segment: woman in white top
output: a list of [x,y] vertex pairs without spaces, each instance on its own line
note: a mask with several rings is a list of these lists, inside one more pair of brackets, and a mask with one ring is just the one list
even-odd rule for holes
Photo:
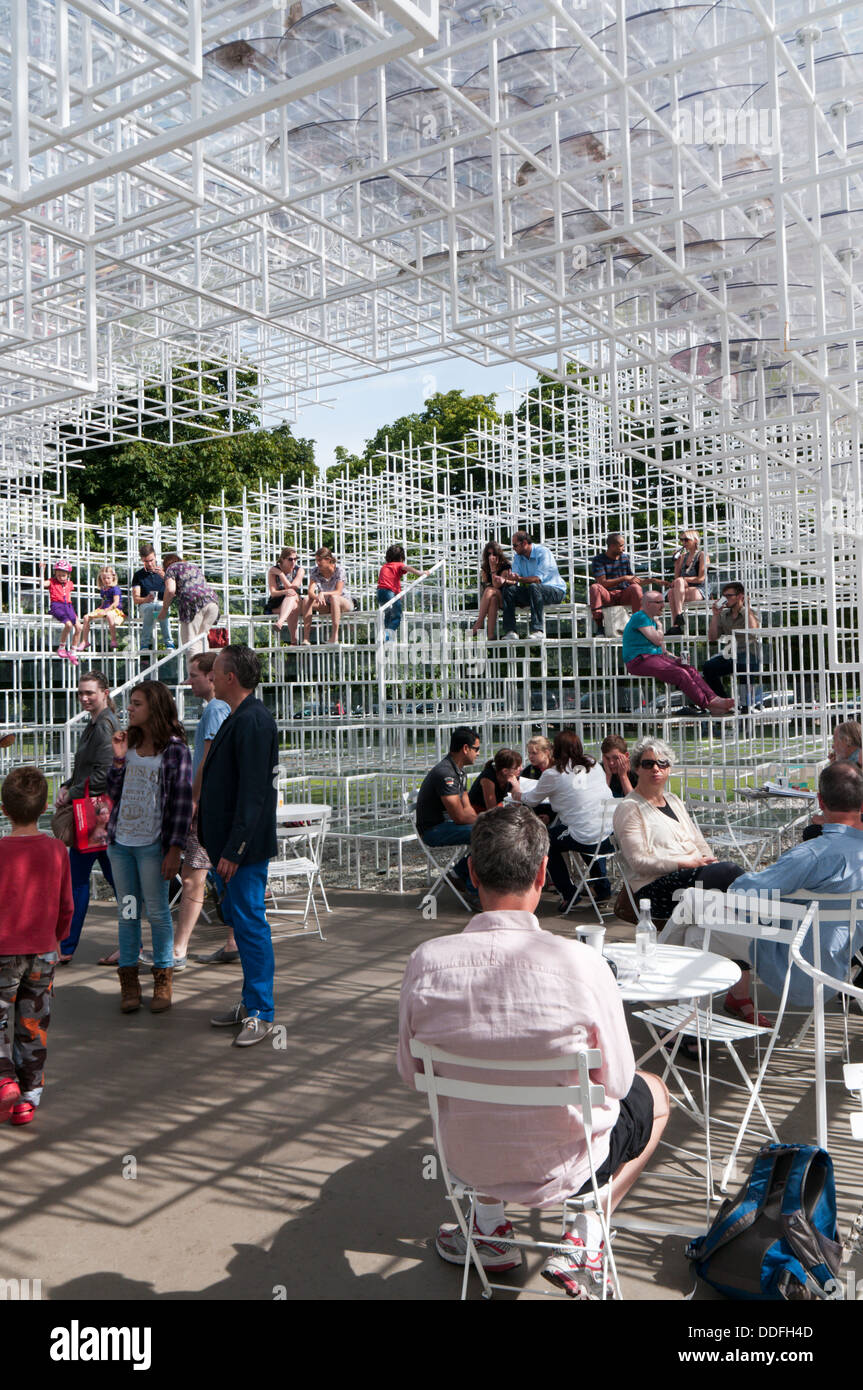
[[[699,884],[703,890],[727,891],[744,870],[730,861],[718,861],[680,799],[666,788],[675,757],[671,748],[660,740],[648,737],[636,744],[630,755],[635,789],[618,805],[614,815],[614,830],[625,865],[627,880],[635,898],[649,898],[654,921],[664,922],[673,912],[675,891]],[[757,1020],[751,994],[749,961],[740,958],[741,978],[727,994],[723,1005],[729,1013],[750,1023]],[[769,1025],[762,1014],[757,1015],[758,1026]],[[686,1047],[686,1055],[697,1055],[697,1047]],[[719,950],[719,934],[713,933],[711,940]]]
[[[603,841],[603,804],[613,800],[602,767],[584,753],[580,738],[573,730],[565,729],[558,733],[554,741],[551,766],[543,772],[532,788],[519,794],[524,805],[535,807],[544,802],[550,804],[558,820],[550,828],[549,873],[565,905],[569,905],[576,891],[568,870],[565,855],[573,850],[587,863],[597,851],[610,852],[611,846]],[[600,858],[596,862],[590,890],[597,901],[605,901],[612,894],[604,859]],[[513,798],[519,798],[513,786]]]
[[636,744],[630,755],[633,790],[617,806],[614,816],[614,829],[625,864],[627,881],[634,896],[648,898],[655,918],[665,922],[673,910],[675,891],[699,883],[705,889],[727,890],[731,882],[743,872],[741,867],[730,862],[719,862],[680,799],[666,788],[675,758],[672,749],[661,740],[648,737]]

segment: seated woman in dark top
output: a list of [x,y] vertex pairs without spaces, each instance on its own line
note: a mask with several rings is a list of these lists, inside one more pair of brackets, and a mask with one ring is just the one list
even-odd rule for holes
[[500,545],[495,540],[490,540],[483,549],[480,566],[481,596],[478,616],[470,631],[472,635],[478,635],[485,620],[488,640],[496,640],[496,625],[502,602],[502,590],[500,577],[511,570],[511,563],[506,557]]
[[601,742],[601,761],[606,774],[606,780],[614,798],[618,799],[628,795],[632,788],[630,777],[630,760],[626,742],[620,735],[610,734]]
[[468,794],[469,801],[478,812],[489,810],[502,803],[509,792],[513,781],[517,781],[521,770],[522,763],[520,754],[512,749],[505,748],[498,751],[493,760],[487,762],[474,782]]

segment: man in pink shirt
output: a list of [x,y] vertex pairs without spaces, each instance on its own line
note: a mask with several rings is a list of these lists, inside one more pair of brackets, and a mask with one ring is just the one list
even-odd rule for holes
[[[601,1050],[602,1065],[592,1078],[606,1089],[605,1104],[594,1111],[593,1158],[600,1186],[612,1182],[612,1208],[616,1207],[651,1157],[668,1119],[668,1092],[659,1077],[636,1071],[618,987],[607,963],[591,948],[542,930],[535,915],[545,879],[549,839],[544,824],[527,808],[511,804],[479,818],[472,831],[470,869],[483,908],[460,934],[433,939],[418,947],[408,962],[401,990],[398,1067],[409,1085],[420,1065],[410,1054],[411,1038],[463,1055],[487,1059],[542,1060],[590,1047]],[[440,1109],[441,1136],[452,1172],[480,1190],[476,1219],[477,1249],[484,1266],[499,1272],[520,1266],[521,1254],[507,1242],[514,1232],[504,1212],[504,1201],[541,1209],[590,1188],[589,1160],[578,1112],[572,1108],[513,1109],[445,1098]],[[546,1262],[542,1274],[574,1297],[584,1298],[601,1267],[601,1233],[595,1213],[577,1216],[559,1251]],[[466,1245],[457,1225],[439,1228],[435,1247],[444,1260],[463,1264]],[[498,1073],[499,1083],[532,1084],[531,1074]]]

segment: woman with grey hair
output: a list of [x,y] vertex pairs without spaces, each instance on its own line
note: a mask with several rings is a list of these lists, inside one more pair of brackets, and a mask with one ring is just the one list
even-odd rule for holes
[[634,789],[618,804],[613,821],[614,830],[626,867],[626,876],[634,898],[649,898],[654,918],[666,921],[674,908],[674,892],[698,883],[705,889],[725,891],[744,870],[736,864],[718,861],[679,797],[666,789],[675,758],[673,750],[659,738],[645,737],[631,751],[631,777]]

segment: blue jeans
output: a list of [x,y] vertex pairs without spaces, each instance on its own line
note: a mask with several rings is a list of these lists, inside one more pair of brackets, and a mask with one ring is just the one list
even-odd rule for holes
[[507,584],[501,589],[503,614],[502,625],[504,634],[515,632],[516,624],[515,608],[526,606],[530,607],[529,626],[532,633],[544,631],[544,606],[562,602],[566,592],[541,584]]
[[[430,846],[439,846],[469,844],[473,824],[459,824],[449,821],[444,821],[422,832],[422,840]],[[454,864],[453,870],[465,883],[471,891],[475,891],[469,875],[468,866],[468,857],[466,854]]]
[[[153,630],[157,614],[161,611],[162,601],[158,600],[154,603],[139,604],[139,610],[142,620],[141,647],[149,650],[153,644]],[[176,647],[170,632],[170,619],[167,617],[159,621],[159,627],[165,647],[170,650]]]
[[59,947],[60,953],[65,956],[72,956],[77,947],[90,900],[90,878],[95,861],[97,860],[109,885],[114,889],[114,881],[107,849],[96,854],[84,854],[71,847],[69,853],[74,911],[68,934]]
[[[403,610],[401,599],[397,598],[395,603],[388,609],[384,619],[385,630],[398,632],[401,623]],[[379,587],[377,591],[377,603],[379,608],[395,597],[394,592],[388,589]]]
[[227,885],[215,871],[213,875],[222,901],[221,905],[225,918],[232,926],[243,969],[242,1002],[248,1015],[258,1017],[265,1021],[272,1021],[274,1016],[273,990],[275,965],[270,926],[265,913],[265,894],[269,862],[265,860],[253,864],[241,865]]
[[126,846],[116,843],[109,847],[108,853],[114,878],[114,886],[119,908],[118,932],[119,938],[119,966],[137,966],[142,942],[142,916],[145,911],[151,926],[154,967],[172,969],[174,960],[173,943],[173,926],[169,904],[169,884],[161,875],[161,866],[164,855],[160,840],[144,846]]

